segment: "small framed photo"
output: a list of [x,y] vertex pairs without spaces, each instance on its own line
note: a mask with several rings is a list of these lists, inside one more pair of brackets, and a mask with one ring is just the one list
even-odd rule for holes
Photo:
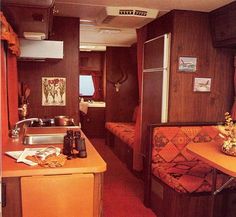
[[197,58],[195,57],[179,57],[179,59],[178,70],[182,72],[196,72],[197,68]]
[[211,78],[194,78],[193,91],[196,92],[210,92],[211,90]]

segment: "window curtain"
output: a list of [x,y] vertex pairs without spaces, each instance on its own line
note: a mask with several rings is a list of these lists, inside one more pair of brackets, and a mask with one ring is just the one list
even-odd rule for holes
[[93,97],[94,100],[100,100],[102,98],[101,93],[102,95],[101,84],[101,73],[99,72],[93,72],[91,73],[95,88],[95,91]]
[[8,102],[9,121],[9,122],[11,129],[14,125],[18,120],[18,81],[17,64],[17,60],[15,55],[8,49],[7,54],[7,84]]
[[141,152],[142,148],[141,139],[141,104],[140,106],[141,101],[142,83],[143,62],[143,56],[144,42],[146,41],[146,37],[147,31],[146,27],[144,27],[140,29],[137,29],[136,33],[137,35],[137,64],[138,62],[137,70],[138,76],[139,96],[139,104],[137,113],[137,117],[135,125],[134,148],[133,146],[133,150],[134,152],[133,159],[133,169],[137,171],[141,171],[143,168],[143,161],[142,157],[143,155]]
[[233,120],[236,120],[236,56],[234,56],[234,65],[235,69],[234,80],[234,89],[235,93],[233,106],[231,111],[231,115]]
[[1,10],[0,13],[0,20],[1,36],[0,34],[1,40],[6,40],[8,44],[8,48],[11,50],[12,54],[16,54],[14,55],[18,56],[20,55],[20,49],[18,36],[16,34],[13,30],[9,23],[7,21]]
[[1,118],[1,141],[3,145],[7,140],[8,136],[8,116],[7,99],[7,91],[6,66],[6,54],[4,50],[4,43],[5,42],[1,41]]
[[18,120],[18,84],[17,61],[16,57],[20,55],[19,41],[17,36],[4,16],[2,12],[0,12],[1,32],[0,36],[1,40],[1,130],[2,142],[5,143],[8,138],[8,132],[9,128],[13,126]]

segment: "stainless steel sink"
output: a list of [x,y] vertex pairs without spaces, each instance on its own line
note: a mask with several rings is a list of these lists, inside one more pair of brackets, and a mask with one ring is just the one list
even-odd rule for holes
[[65,134],[61,133],[59,135],[59,133],[57,134],[29,134],[24,136],[23,143],[26,145],[43,144],[59,144],[63,143],[63,141]]
[[25,130],[23,138],[23,144],[27,145],[46,144],[62,144],[67,130],[80,130],[80,127],[78,126],[68,126],[64,127],[65,126],[61,127],[26,127]]

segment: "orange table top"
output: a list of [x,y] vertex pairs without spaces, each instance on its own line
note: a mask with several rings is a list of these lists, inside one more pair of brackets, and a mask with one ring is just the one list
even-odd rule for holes
[[187,149],[189,152],[197,157],[201,160],[207,163],[211,166],[233,177],[236,177],[236,157],[231,156],[224,154],[221,150],[221,145],[217,144],[213,142],[208,142],[210,143],[194,143],[187,145]]
[[[30,166],[23,163],[17,163],[16,160],[10,157],[5,154],[6,151],[13,151],[24,150],[24,148],[42,147],[46,147],[49,145],[23,145],[21,141],[15,141],[10,138],[8,144],[4,144],[2,148],[2,177],[18,177],[22,176],[45,175],[65,174],[86,173],[101,173],[106,171],[106,164],[105,162],[87,138],[86,138],[82,132],[82,136],[85,137],[86,146],[87,154],[87,158],[76,158],[71,160],[67,160],[63,167],[55,168],[44,168],[40,166]],[[57,147],[63,148],[63,144],[54,145]]]

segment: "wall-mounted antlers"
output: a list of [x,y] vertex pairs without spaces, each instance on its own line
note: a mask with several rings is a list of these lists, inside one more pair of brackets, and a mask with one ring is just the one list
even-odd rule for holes
[[127,70],[121,69],[121,68],[120,66],[120,70],[119,70],[121,74],[117,80],[116,81],[110,80],[112,79],[107,78],[107,81],[112,84],[113,84],[116,90],[116,92],[119,92],[121,84],[125,82],[128,78],[128,75]]

